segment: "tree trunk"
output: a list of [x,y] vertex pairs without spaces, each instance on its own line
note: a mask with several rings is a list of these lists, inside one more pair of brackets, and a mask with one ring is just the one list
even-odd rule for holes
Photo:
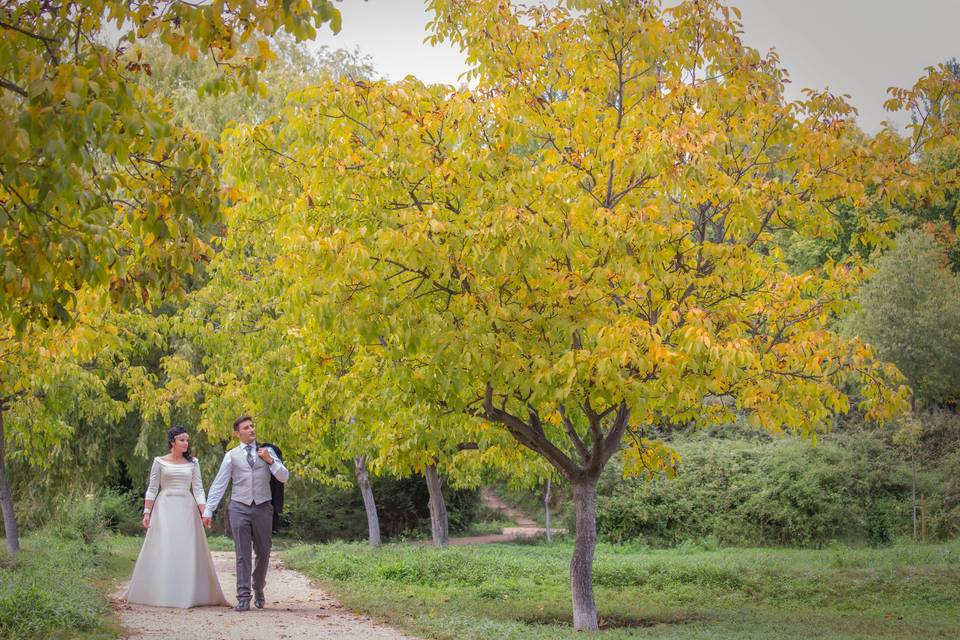
[[377,508],[372,490],[366,465],[366,460],[365,456],[359,456],[354,458],[354,464],[357,480],[363,500],[368,523],[369,541],[371,547],[376,548],[381,546],[381,538]]
[[545,535],[548,543],[552,543],[551,520],[550,508],[551,488],[551,479],[548,477],[544,496],[545,518]]
[[577,478],[573,483],[573,489],[576,517],[576,539],[570,569],[574,629],[578,631],[587,631],[598,630],[598,616],[593,592],[592,577],[593,563],[597,541],[596,528],[596,491],[598,476]]
[[12,497],[9,486],[5,465],[5,439],[2,410],[0,413],[0,508],[2,508],[5,536],[8,553],[12,556],[19,552],[20,544]]
[[912,514],[913,536],[914,543],[918,541],[917,499],[916,492],[917,481],[916,476],[916,465],[915,454],[911,456],[912,470]]
[[923,544],[927,543],[926,528],[925,495],[921,493],[920,500],[920,539]]
[[429,508],[431,519],[432,538],[435,545],[445,549],[448,545],[449,532],[447,512],[441,488],[441,481],[435,465],[431,464],[425,467],[424,474],[426,479],[429,495]]

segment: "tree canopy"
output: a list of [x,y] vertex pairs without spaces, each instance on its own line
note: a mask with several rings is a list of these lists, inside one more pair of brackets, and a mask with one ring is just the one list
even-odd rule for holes
[[849,330],[875,346],[882,358],[896,364],[907,378],[922,405],[940,404],[960,401],[960,278],[951,268],[947,246],[928,231],[917,229],[898,236],[896,248],[880,257],[875,263],[876,273],[863,288],[859,296],[861,310],[849,321]]
[[[81,387],[103,393],[105,382],[83,369],[80,357],[95,341],[70,353],[71,338],[61,335],[86,314],[87,321],[111,307],[137,307],[183,291],[183,280],[211,255],[207,240],[220,212],[216,142],[187,126],[175,124],[170,102],[153,94],[139,79],[153,71],[141,48],[128,55],[130,46],[153,35],[175,56],[210,56],[220,71],[206,89],[222,93],[237,88],[261,91],[258,75],[275,56],[266,38],[282,28],[299,41],[316,36],[316,28],[327,22],[339,30],[339,13],[328,0],[302,2],[222,0],[209,5],[175,1],[159,2],[1,0],[0,5],[0,157],[0,342],[10,353],[0,371],[0,495],[9,551],[17,552],[18,539],[5,467],[4,410],[14,419],[25,414],[28,427],[14,432],[22,442],[64,431],[63,417],[68,411],[61,399],[38,395],[49,382],[37,373],[74,371],[56,387],[85,395]],[[74,416],[97,407],[74,398]],[[119,412],[118,405],[107,401],[100,406],[101,412]],[[255,42],[256,54],[243,56],[241,47]]]
[[[179,2],[123,2],[96,0],[60,2],[5,0],[0,6],[0,134],[5,142],[0,157],[0,257],[3,285],[0,289],[0,316],[21,331],[30,319],[45,322],[70,320],[78,289],[91,284],[105,289],[110,301],[129,304],[154,294],[179,291],[179,278],[209,253],[199,231],[217,218],[219,202],[215,143],[187,127],[173,125],[169,106],[137,82],[138,75],[151,73],[149,58],[123,55],[137,40],[154,35],[174,54],[187,57],[210,56],[220,69],[218,89],[241,87],[259,90],[258,75],[274,55],[264,37],[284,28],[298,39],[312,38],[324,21],[339,29],[339,14],[328,0],[292,4],[278,0],[251,2],[228,0],[207,5]],[[247,41],[259,41],[258,54],[250,56],[235,55]],[[113,32],[115,44],[105,42]]]
[[[876,203],[895,203],[925,188],[910,155],[938,134],[939,117],[927,111],[906,140],[889,129],[870,139],[855,128],[855,110],[840,97],[811,90],[797,103],[783,98],[784,74],[774,53],[763,56],[741,43],[737,11],[715,2],[686,2],[662,11],[653,4],[574,2],[552,7],[434,0],[433,40],[448,40],[466,51],[473,88],[426,86],[418,81],[325,83],[299,93],[280,117],[235,133],[229,144],[229,171],[237,187],[235,206],[248,219],[269,212],[277,222],[278,263],[289,275],[288,301],[312,321],[311,335],[335,334],[358,349],[378,345],[395,370],[394,385],[412,403],[425,402],[501,430],[552,464],[573,484],[578,506],[578,539],[572,566],[575,627],[597,628],[589,577],[595,538],[592,497],[599,471],[622,446],[630,473],[670,472],[678,457],[654,438],[666,428],[729,423],[738,413],[770,431],[795,431],[813,437],[836,413],[849,410],[851,388],[868,415],[882,419],[904,409],[907,392],[894,368],[877,361],[868,345],[829,331],[829,318],[846,310],[865,273],[858,255],[792,274],[773,237],[785,228],[803,237],[830,237],[842,228],[840,204],[855,216],[851,236],[868,247],[888,240],[898,221],[858,214]],[[923,97],[942,84],[942,71],[933,70],[915,88],[895,92],[893,108],[922,109]]]

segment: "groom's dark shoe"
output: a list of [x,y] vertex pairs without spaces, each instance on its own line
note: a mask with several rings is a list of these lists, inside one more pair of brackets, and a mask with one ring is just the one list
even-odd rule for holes
[[234,607],[235,611],[250,611],[250,598],[242,598],[238,600],[238,604]]
[[262,609],[265,605],[265,596],[263,590],[254,590],[254,605],[258,608]]

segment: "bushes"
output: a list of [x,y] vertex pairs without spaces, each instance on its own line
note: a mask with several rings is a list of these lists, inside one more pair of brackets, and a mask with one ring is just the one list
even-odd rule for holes
[[98,626],[100,618],[107,610],[107,603],[87,582],[87,578],[96,570],[101,560],[99,548],[86,545],[79,535],[70,539],[66,539],[49,530],[27,537],[20,553],[13,559],[0,556],[0,637],[10,639],[47,637],[57,630],[88,630]]
[[61,536],[68,539],[74,539],[90,544],[107,532],[116,532],[128,535],[142,532],[141,519],[137,508],[128,496],[109,489],[102,489],[93,493],[76,493],[61,499],[52,515],[52,519],[49,524]]
[[26,532],[52,529],[64,537],[81,540],[90,543],[107,531],[128,535],[142,533],[140,509],[142,498],[107,488],[92,489],[74,488],[74,490],[58,498],[50,498],[44,495],[26,497],[16,503],[16,511],[21,529]]
[[929,508],[929,534],[934,539],[960,538],[960,450],[955,450],[953,454],[945,458],[943,462],[937,469],[933,485],[936,490],[931,494],[934,499],[928,499],[927,504]]
[[[616,482],[611,474],[601,483],[597,518],[598,532],[603,539],[614,542],[637,539],[656,545],[675,545],[684,541],[713,538],[728,545],[820,545],[833,540],[882,544],[910,531],[910,477],[908,468],[877,434],[862,433],[836,436],[813,447],[804,441],[763,439],[741,440],[721,439],[702,432],[672,443],[685,455],[680,475],[676,480]],[[937,521],[937,532],[944,527]]]
[[759,543],[803,545],[820,544],[833,540],[866,541],[875,544],[889,543],[896,535],[905,533],[904,498],[909,495],[909,477],[905,467],[878,443],[867,440],[855,440],[842,447],[832,443],[812,447],[802,442],[788,444],[761,458],[755,472],[747,478],[749,496],[740,509],[746,525],[752,525],[752,537]]

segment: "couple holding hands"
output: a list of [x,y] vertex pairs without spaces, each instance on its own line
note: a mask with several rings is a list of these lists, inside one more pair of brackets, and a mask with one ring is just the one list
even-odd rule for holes
[[[207,497],[204,493],[198,461],[190,455],[189,434],[180,426],[168,430],[169,455],[154,458],[145,499],[143,524],[147,533],[133,572],[127,595],[128,602],[156,606],[185,608],[214,605],[229,605],[219,584],[203,528],[210,528],[213,515],[223,497],[228,485],[232,483],[231,499],[227,508],[235,546],[237,582],[237,611],[249,611],[251,602],[260,609],[265,605],[264,587],[271,546],[275,495],[290,476],[274,447],[257,443],[254,424],[251,416],[242,416],[233,423],[234,434],[241,444],[227,451]],[[252,563],[251,550],[255,551],[256,563]]]

